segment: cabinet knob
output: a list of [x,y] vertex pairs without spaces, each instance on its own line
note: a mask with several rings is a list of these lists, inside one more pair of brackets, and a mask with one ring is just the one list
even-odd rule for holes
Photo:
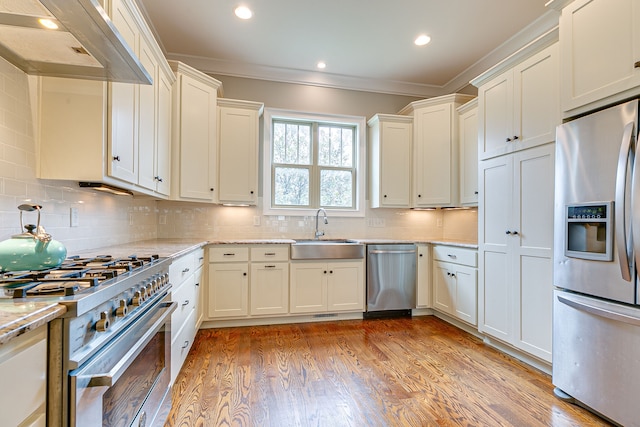
[[247,273],[245,272],[243,272],[243,276],[247,276]]
[[253,195],[254,193],[254,191],[250,191],[250,194]]
[[514,138],[513,139],[514,141],[519,139],[520,138],[516,135],[512,137]]
[[506,233],[508,235],[512,234],[511,233],[511,231],[507,230]]
[[638,61],[634,63],[634,68],[640,68],[640,61]]
[[331,270],[328,272],[331,274],[333,274],[333,271]]
[[210,191],[213,192],[214,190],[214,188],[210,188]]
[[477,195],[480,193],[478,191],[474,191],[474,194]]
[[418,194],[418,198],[421,198],[421,194]]
[[419,257],[423,257],[423,254],[419,254]]
[[387,195],[386,194],[382,197],[387,198]]
[[163,182],[163,179],[161,177],[157,176],[153,178],[155,179],[155,180],[159,182]]
[[113,160],[116,161],[120,161],[120,156],[113,156]]
[[182,306],[186,306],[189,305],[190,300],[189,302],[189,300],[185,300],[182,304]]

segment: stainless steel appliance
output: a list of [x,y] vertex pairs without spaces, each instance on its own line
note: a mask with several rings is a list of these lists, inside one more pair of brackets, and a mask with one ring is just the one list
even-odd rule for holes
[[640,389],[640,301],[637,268],[640,256],[640,174],[637,138],[639,101],[634,100],[567,122],[557,128],[555,213],[554,236],[554,279],[553,380],[556,395],[587,407],[614,422],[627,426],[640,426],[636,407]]
[[156,256],[115,259],[108,255],[86,258],[68,258],[60,267],[42,271],[4,273],[0,278],[0,286],[5,296],[24,300],[35,299],[53,300],[67,307],[67,314],[49,323],[48,401],[47,426],[145,426],[162,425],[171,403],[170,390],[170,320],[176,304],[170,301],[169,260]]
[[394,315],[411,315],[411,309],[416,307],[416,248],[414,244],[367,244],[367,306],[364,318]]

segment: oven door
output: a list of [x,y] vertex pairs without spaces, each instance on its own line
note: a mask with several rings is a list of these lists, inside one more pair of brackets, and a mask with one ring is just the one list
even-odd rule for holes
[[171,313],[176,309],[176,303],[160,302],[157,307],[152,308],[101,350],[84,365],[70,373],[70,426],[138,426],[151,425],[160,406],[168,393],[170,378],[170,327]]

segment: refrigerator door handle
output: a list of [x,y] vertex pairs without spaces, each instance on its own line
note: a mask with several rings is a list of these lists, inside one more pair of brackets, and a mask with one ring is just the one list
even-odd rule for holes
[[594,315],[610,319],[614,321],[640,326],[640,318],[628,315],[624,313],[611,310],[607,308],[598,306],[598,302],[594,300],[593,304],[582,301],[572,295],[556,295],[559,302],[580,311],[587,312]]
[[629,266],[629,255],[627,251],[627,234],[625,216],[625,198],[627,182],[628,160],[631,153],[631,146],[633,134],[634,122],[630,122],[625,127],[618,160],[616,180],[615,205],[615,222],[614,226],[622,278],[627,281],[631,281],[631,274]]

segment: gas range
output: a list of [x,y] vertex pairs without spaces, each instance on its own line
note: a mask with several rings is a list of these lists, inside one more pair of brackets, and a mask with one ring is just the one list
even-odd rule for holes
[[40,271],[24,271],[0,273],[0,297],[11,298],[36,298],[56,301],[68,307],[66,317],[81,315],[108,300],[120,297],[127,300],[127,305],[138,306],[168,285],[168,260],[157,255],[140,256],[132,255],[122,258],[114,258],[108,254],[88,257],[69,257],[58,267]]
[[[0,273],[0,297],[24,300],[54,301],[67,307],[67,311],[63,316],[50,322],[48,327],[49,347],[49,376],[58,381],[50,381],[48,393],[51,403],[48,409],[47,424],[53,426],[80,426],[87,419],[102,417],[106,420],[114,416],[138,423],[156,413],[161,402],[171,402],[168,396],[170,356],[170,318],[177,304],[171,302],[169,274],[170,259],[153,255],[116,258],[107,254],[85,257],[69,257],[58,267],[46,270]],[[102,404],[102,398],[87,402],[88,397],[99,395],[93,391],[100,390],[103,394],[109,387],[112,391],[104,396],[124,391],[128,393],[114,398],[112,404]],[[114,403],[136,401],[136,408],[120,407]],[[144,384],[146,388],[129,387],[129,383]],[[128,395],[132,389],[136,396]],[[113,386],[117,383],[126,385]]]

